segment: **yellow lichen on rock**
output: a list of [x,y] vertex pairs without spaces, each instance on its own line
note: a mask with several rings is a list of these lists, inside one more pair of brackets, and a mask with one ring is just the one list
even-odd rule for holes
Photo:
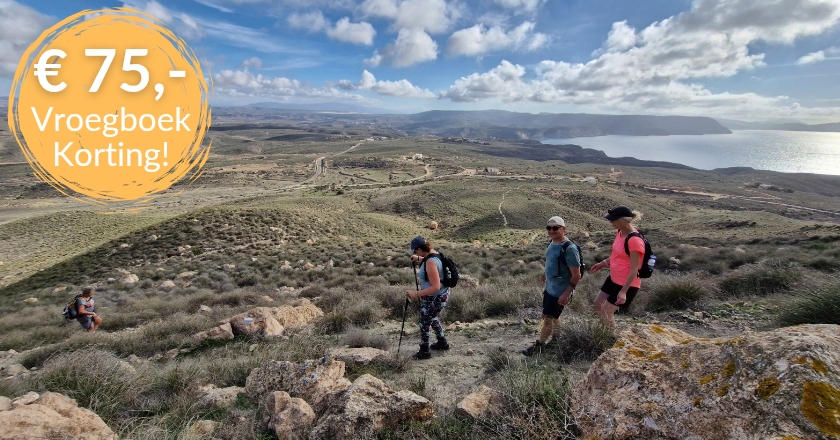
[[648,357],[649,360],[655,360],[660,358],[664,356],[666,354],[663,352],[659,352],[654,354],[653,354]]
[[716,379],[718,377],[715,375],[710,375],[702,378],[698,381],[702,384],[706,384]]
[[822,432],[834,436],[840,436],[840,391],[828,383],[820,382],[804,382],[800,411]]
[[635,348],[632,348],[628,350],[628,353],[637,357],[645,357],[645,353],[642,351]]
[[735,371],[735,366],[734,361],[731,361],[725,365],[722,371],[722,375],[725,377],[731,377],[734,375]]
[[767,399],[775,393],[780,387],[780,383],[778,379],[774,377],[768,377],[761,380],[755,390],[755,395],[763,400]]
[[825,364],[821,360],[812,358],[812,368],[816,371],[824,375],[828,375],[828,370]]
[[718,390],[717,395],[718,397],[722,397],[729,393],[729,385],[724,385]]
[[696,397],[693,402],[693,406],[695,407],[699,407],[702,401],[700,397]]
[[665,331],[661,326],[655,325],[651,325],[651,328],[654,332],[659,333],[665,333]]
[[614,344],[613,348],[621,348],[625,346],[625,342],[621,340],[619,340]]

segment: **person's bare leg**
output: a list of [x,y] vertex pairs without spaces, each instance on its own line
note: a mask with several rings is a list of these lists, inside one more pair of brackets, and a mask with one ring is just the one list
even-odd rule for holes
[[596,298],[593,305],[599,316],[604,326],[606,326],[611,332],[615,333],[616,325],[614,317],[614,313],[618,310],[619,307],[611,304],[606,300],[608,296],[605,292],[601,291]]
[[542,317],[542,327],[539,338],[539,343],[545,343],[551,335],[558,320],[550,316],[544,315]]
[[90,332],[95,332],[98,327],[101,324],[102,320],[99,316],[94,316],[92,320],[92,324],[91,329],[87,330]]

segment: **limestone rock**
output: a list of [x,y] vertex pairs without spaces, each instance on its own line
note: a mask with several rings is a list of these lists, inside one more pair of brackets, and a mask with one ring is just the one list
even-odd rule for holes
[[479,287],[479,281],[475,278],[469,275],[463,274],[459,274],[458,287]]
[[496,391],[486,386],[482,385],[479,390],[468,395],[460,402],[456,405],[456,414],[462,417],[476,419],[481,417],[488,413],[497,411],[501,404],[501,395]]
[[171,280],[166,280],[162,282],[161,283],[158,287],[164,289],[168,290],[176,287],[176,284]]
[[437,221],[430,221],[428,224],[428,228],[431,230],[436,230],[438,227],[439,226]]
[[388,357],[388,352],[376,348],[366,347],[362,347],[360,348],[338,348],[332,350],[331,355],[337,359],[346,362],[353,362],[359,364],[368,364],[382,357]]
[[350,385],[349,381],[343,377],[345,369],[345,363],[328,356],[317,360],[308,360],[298,364],[286,361],[271,361],[262,367],[253,369],[246,380],[245,393],[250,397],[257,399],[262,399],[269,393],[276,391],[286,391],[293,397],[301,397],[317,410],[323,409],[331,400],[327,397],[332,393],[342,391]]
[[119,281],[120,283],[128,285],[133,284],[139,281],[139,277],[135,274],[133,274],[129,273],[122,276]]
[[188,430],[187,434],[187,438],[203,439],[207,439],[213,432],[220,423],[215,421],[209,420],[200,420],[192,424]]
[[197,333],[191,336],[191,340],[196,346],[206,340],[230,340],[234,339],[234,335],[232,327],[230,323],[224,323],[210,330]]
[[[270,316],[282,326],[291,328],[308,324],[319,318],[324,316],[323,311],[312,303],[306,298],[297,299],[288,305],[277,307],[257,307],[250,311],[237,315],[230,319],[232,324],[237,321],[247,317],[255,318]],[[234,330],[236,328],[234,323]]]
[[197,272],[195,271],[184,271],[186,272],[179,273],[177,277],[180,279],[190,279],[194,278],[197,274]]
[[267,338],[277,336],[282,336],[285,329],[271,314],[268,308],[259,307],[247,312],[236,316],[230,319],[229,324],[232,328],[233,335],[245,335],[262,338]]
[[244,387],[235,387],[217,388],[212,383],[199,388],[201,395],[197,401],[202,405],[223,407],[228,406],[234,403],[240,393],[244,393]]
[[66,290],[67,288],[67,286],[60,286],[53,289],[53,293],[59,293]]
[[315,420],[315,414],[311,407],[303,399],[297,398],[292,398],[289,394],[284,391],[274,391],[267,396],[266,401],[266,422],[269,429],[275,432],[279,439],[286,439],[293,440],[306,438],[309,429]]
[[4,411],[10,409],[11,407],[11,399],[8,399],[10,398],[4,396],[0,396],[0,411]]
[[699,339],[678,330],[656,325],[637,325],[622,333],[619,341],[593,363],[585,379],[574,387],[572,395],[572,413],[577,415],[583,438],[636,439],[776,439],[788,438],[829,439],[840,435],[840,325],[803,325],[766,332],[748,332],[736,338]]
[[93,412],[84,408],[79,408],[74,400],[57,393],[47,392],[33,400],[30,399],[32,393],[25,399],[17,399],[12,403],[11,408],[0,412],[0,439],[70,438],[86,440],[117,439],[116,434]]
[[200,306],[197,312],[199,314],[205,315],[209,315],[212,314],[213,310],[208,306],[204,305],[200,305]]
[[425,398],[409,391],[394,392],[379,379],[369,374],[365,374],[356,379],[350,387],[336,399],[319,420],[309,436],[310,440],[318,440],[356,438],[378,432],[385,428],[392,427],[411,421],[424,421],[430,419],[434,413],[433,405]]
[[37,304],[39,300],[37,298],[33,297],[30,297],[23,300],[23,302],[27,304]]

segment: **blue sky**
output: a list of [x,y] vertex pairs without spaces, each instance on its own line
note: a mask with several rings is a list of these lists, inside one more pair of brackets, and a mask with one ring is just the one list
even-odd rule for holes
[[14,69],[27,46],[48,26],[81,10],[128,6],[151,14],[188,42],[213,80],[212,105],[231,105],[265,101],[297,103],[341,102],[406,112],[440,109],[503,109],[531,112],[576,112],[625,114],[696,115],[747,120],[793,120],[811,123],[840,122],[840,0],[471,0],[189,0],[167,1],[139,0],[0,0],[0,86],[8,91]]

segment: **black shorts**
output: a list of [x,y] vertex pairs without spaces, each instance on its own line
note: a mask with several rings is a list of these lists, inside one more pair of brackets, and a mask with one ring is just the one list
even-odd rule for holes
[[[608,295],[607,300],[611,305],[616,305],[617,298],[620,291],[623,286],[613,282],[608,275],[600,290]],[[639,289],[638,287],[630,287],[627,292],[624,304],[618,306],[623,309],[628,309],[637,293]]]
[[[546,291],[544,291],[543,298],[543,307],[542,314],[553,318],[558,319],[564,309],[564,306],[559,304],[558,303],[559,298],[551,295]],[[571,296],[570,299],[571,302]]]

